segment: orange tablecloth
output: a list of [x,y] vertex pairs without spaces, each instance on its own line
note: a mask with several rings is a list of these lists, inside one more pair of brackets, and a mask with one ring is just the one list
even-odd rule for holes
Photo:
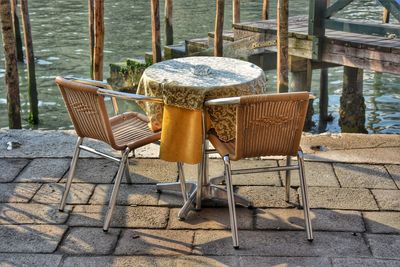
[[[213,57],[190,57],[164,61],[153,65],[145,70],[138,87],[138,93],[151,96],[162,97],[165,105],[150,103],[140,103],[150,120],[150,127],[154,130],[162,129],[160,153],[160,158],[164,160],[182,162],[192,164],[199,163],[201,159],[202,129],[202,116],[204,99],[208,99],[262,93],[265,86],[265,77],[263,72],[259,67],[247,62],[229,58]],[[207,110],[210,118],[209,126],[215,129],[220,138],[225,141],[231,141],[235,135],[235,107],[213,107]]]

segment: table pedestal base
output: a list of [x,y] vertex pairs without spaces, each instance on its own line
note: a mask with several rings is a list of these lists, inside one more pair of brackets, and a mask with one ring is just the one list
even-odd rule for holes
[[[208,183],[207,185],[203,186],[202,191],[202,196],[201,200],[210,200],[227,201],[227,193],[225,189],[215,184]],[[187,215],[191,208],[193,202],[195,202],[196,197],[198,189],[197,183],[192,182],[187,182],[186,186],[188,197],[183,206],[180,210],[178,214],[178,219],[182,220],[186,219]],[[181,193],[181,185],[178,181],[174,183],[163,183],[157,184],[157,191],[173,191],[171,192]],[[234,194],[235,199],[235,203],[247,207],[252,207],[252,202],[241,196],[237,194]],[[195,206],[201,206],[200,204]]]

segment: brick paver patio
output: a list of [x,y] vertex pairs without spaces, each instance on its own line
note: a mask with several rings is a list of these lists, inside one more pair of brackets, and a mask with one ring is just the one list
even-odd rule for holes
[[[365,136],[355,135],[341,138],[326,136],[306,137],[303,146],[308,154],[306,166],[315,239],[312,243],[307,242],[303,224],[303,215],[300,205],[298,178],[294,173],[290,204],[284,201],[284,175],[279,173],[260,175],[235,176],[234,181],[236,191],[254,201],[256,209],[237,208],[240,244],[240,250],[233,250],[229,227],[228,210],[226,206],[206,207],[198,212],[192,210],[185,222],[177,220],[177,213],[182,202],[179,196],[156,192],[155,183],[177,180],[175,164],[148,157],[152,153],[147,148],[131,161],[130,168],[133,184],[123,183],[109,233],[102,232],[102,226],[108,200],[117,168],[116,164],[100,158],[86,158],[79,162],[66,212],[59,212],[57,207],[68,171],[74,136],[67,137],[58,154],[51,150],[51,135],[59,136],[66,133],[26,132],[0,131],[0,266],[247,266],[400,266],[400,136]],[[283,162],[278,157],[261,160],[248,160],[235,164],[240,167],[253,166],[261,164],[277,165]],[[22,143],[21,147],[10,151],[6,150],[6,143],[12,139]],[[196,169],[188,164],[185,168],[188,179],[195,179]],[[220,160],[212,159],[210,165],[213,173],[222,167]],[[320,144],[325,147],[313,152],[314,144]],[[24,140],[23,135],[32,137]]]

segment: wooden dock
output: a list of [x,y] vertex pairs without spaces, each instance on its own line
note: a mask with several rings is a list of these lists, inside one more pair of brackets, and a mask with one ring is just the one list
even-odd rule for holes
[[[385,37],[354,33],[334,30],[326,29],[324,38],[318,38],[308,35],[308,19],[304,16],[289,18],[289,55],[322,62],[381,72],[400,74],[400,38],[395,38]],[[272,20],[265,21],[247,22],[234,25],[234,37],[236,41],[238,38],[250,38],[255,35],[259,38],[253,38],[254,42],[248,46],[258,49],[257,54],[261,54],[262,50],[269,51],[274,51],[276,43],[276,21]]]

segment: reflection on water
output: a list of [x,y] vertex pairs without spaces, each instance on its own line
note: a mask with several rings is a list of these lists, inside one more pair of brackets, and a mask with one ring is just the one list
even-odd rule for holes
[[[30,13],[36,61],[37,81],[40,101],[39,106],[41,124],[38,128],[45,129],[63,129],[72,128],[58,90],[53,82],[56,75],[64,76],[71,75],[82,77],[89,77],[89,62],[87,12],[86,1],[74,0],[64,1],[30,1]],[[146,51],[151,49],[150,1],[137,1],[105,1],[105,22],[106,26],[105,47],[105,77],[108,77],[108,64],[134,57],[142,57]],[[400,133],[400,77],[387,74],[378,74],[365,71],[364,76],[364,92],[367,108],[367,128],[370,133]],[[174,32],[175,42],[182,41],[189,38],[205,37],[207,32],[212,30],[215,12],[215,1],[174,0]],[[341,11],[337,16],[357,20],[370,20],[381,21],[382,8],[376,5],[376,0],[358,0],[351,4],[350,8]],[[329,111],[334,117],[334,121],[328,124],[327,129],[332,132],[340,132],[337,121],[342,82],[343,68],[332,68],[329,74]],[[8,123],[6,108],[6,96],[4,86],[4,52],[0,48],[0,128],[7,127]],[[260,19],[262,0],[241,0],[241,11],[242,21]],[[26,91],[27,82],[23,65],[19,65],[22,113],[24,127],[28,128],[27,117],[28,101]],[[308,14],[308,0],[290,0],[290,15]],[[226,11],[225,26],[228,30],[231,19],[231,10],[230,1],[226,1]],[[318,96],[319,80],[318,71],[315,71],[312,86],[313,93]],[[275,72],[267,72],[269,87],[274,92],[275,82]],[[271,5],[271,18],[275,18],[276,4],[272,0]],[[135,105],[128,103],[123,103],[123,109],[136,109]],[[315,109],[318,113],[318,98],[315,102]],[[163,7],[164,2],[160,0],[160,6]],[[319,119],[316,113],[315,120]]]

